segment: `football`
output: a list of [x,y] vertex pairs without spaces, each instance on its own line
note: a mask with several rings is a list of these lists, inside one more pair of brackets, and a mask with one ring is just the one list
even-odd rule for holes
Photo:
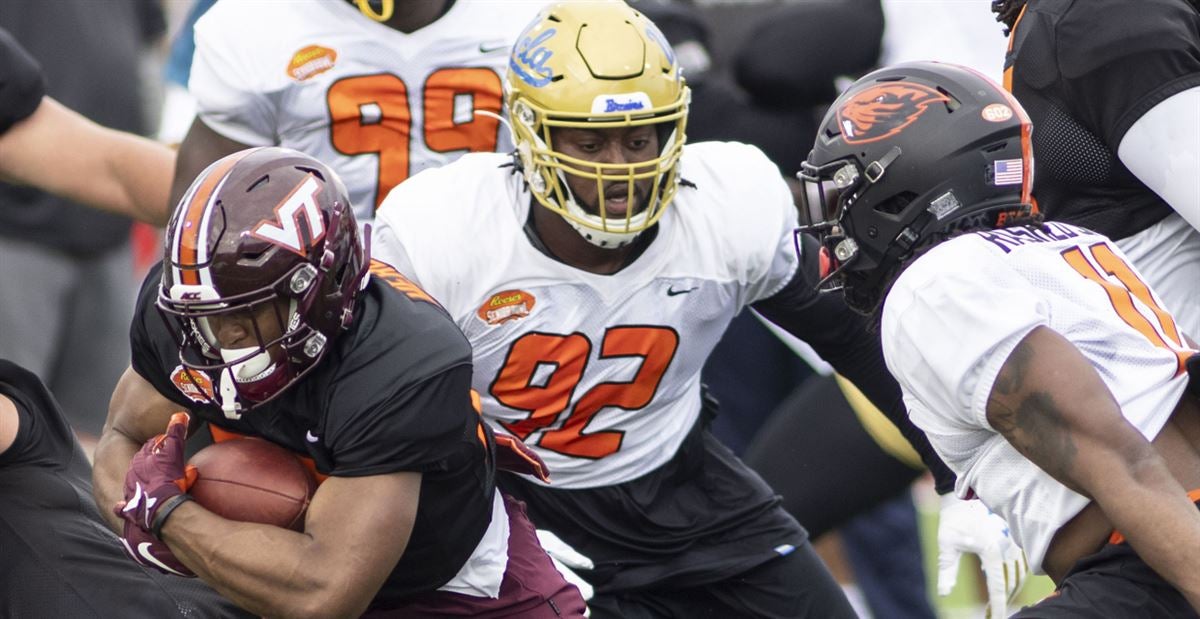
[[200,505],[221,516],[233,520],[273,525],[298,531],[303,528],[305,514],[316,487],[315,478],[296,455],[284,448],[260,438],[244,437],[215,443],[198,451],[188,463],[197,467],[198,477],[189,492]]

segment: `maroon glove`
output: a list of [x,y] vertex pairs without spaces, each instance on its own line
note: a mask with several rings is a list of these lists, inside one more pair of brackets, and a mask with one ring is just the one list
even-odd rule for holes
[[494,432],[496,451],[496,468],[516,473],[535,476],[545,483],[550,483],[550,472],[543,460],[531,449],[518,439],[510,435]]
[[165,435],[159,435],[146,442],[142,448],[131,460],[124,484],[124,501],[117,504],[114,511],[121,518],[157,538],[168,515],[176,507],[190,498],[186,493],[197,477],[195,466],[185,466],[184,448],[189,418],[187,414],[181,412],[172,415]]
[[177,559],[164,542],[127,520],[124,525],[124,531],[121,541],[126,553],[136,562],[145,567],[152,568],[164,573],[187,577],[195,577],[194,573]]

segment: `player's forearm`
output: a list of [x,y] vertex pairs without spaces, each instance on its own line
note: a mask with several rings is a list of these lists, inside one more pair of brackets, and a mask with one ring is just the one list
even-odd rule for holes
[[[1140,555],[1154,569],[1193,600],[1200,600],[1200,573],[1194,569],[1195,557],[1200,556],[1200,515],[1154,445],[1123,417],[1120,408],[1095,369],[1070,341],[1048,327],[1037,327],[1024,337],[1005,361],[992,387],[986,412],[989,423],[1029,460],[1064,485],[1096,501],[1115,528],[1123,533]],[[1190,447],[1176,456],[1193,458]]]
[[345,617],[362,615],[379,585],[369,591],[335,580],[332,576],[347,569],[345,563],[331,558],[323,547],[312,536],[272,526],[237,522],[224,519],[190,501],[173,511],[162,530],[162,536],[174,555],[220,593],[246,610],[265,617]]
[[105,129],[100,129],[107,136],[104,142],[112,154],[106,159],[112,183],[110,203],[114,210],[125,213],[142,221],[158,226],[165,226],[174,205],[168,203],[175,163],[175,152],[164,145],[146,138]]
[[1104,484],[1090,491],[1116,529],[1121,532],[1143,560],[1185,595],[1194,608],[1200,611],[1200,572],[1195,569],[1196,557],[1200,556],[1200,513],[1157,453],[1152,453],[1139,461],[1123,463],[1121,469],[1104,476]]
[[140,219],[156,225],[164,225],[169,214],[167,202],[175,156],[171,149],[146,138],[102,127],[46,96],[32,115],[12,128],[0,138],[0,175],[16,183],[30,185],[92,207]]
[[92,471],[93,495],[100,513],[110,528],[119,535],[123,529],[123,520],[112,511],[116,504],[124,498],[124,479],[131,459],[141,446],[124,435],[107,427],[98,442],[94,454],[94,462]]

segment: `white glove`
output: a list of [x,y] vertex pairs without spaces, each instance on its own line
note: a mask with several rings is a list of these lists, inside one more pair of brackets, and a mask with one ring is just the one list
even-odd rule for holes
[[540,543],[552,560],[556,568],[569,583],[577,586],[585,602],[593,597],[594,591],[593,587],[573,570],[578,569],[590,570],[595,568],[591,559],[580,553],[551,531],[538,529],[536,533]]
[[1029,576],[1028,562],[1023,551],[1013,541],[1009,534],[1007,523],[999,516],[991,512],[980,500],[963,501],[951,494],[943,497],[938,529],[938,595],[947,596],[956,584],[962,553],[978,554],[985,577],[988,595],[987,618],[998,619],[1008,616],[1008,606],[1014,600]]

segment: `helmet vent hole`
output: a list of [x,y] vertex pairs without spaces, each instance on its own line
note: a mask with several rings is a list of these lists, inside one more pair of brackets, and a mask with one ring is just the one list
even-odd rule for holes
[[988,146],[983,149],[984,153],[991,154],[1003,150],[1007,147],[1007,142],[1000,142]]
[[305,172],[311,174],[323,182],[327,181],[326,180],[323,173],[319,170],[315,168],[301,166],[297,166],[297,169]]
[[949,113],[953,113],[961,106],[961,102],[956,97],[943,87],[939,86],[935,89],[949,100],[944,103]]
[[270,179],[269,174],[265,174],[253,183],[246,189],[246,193],[252,192],[259,187],[264,184],[269,183]]
[[914,192],[902,192],[887,199],[874,207],[874,210],[885,214],[896,215],[902,212],[917,196]]

